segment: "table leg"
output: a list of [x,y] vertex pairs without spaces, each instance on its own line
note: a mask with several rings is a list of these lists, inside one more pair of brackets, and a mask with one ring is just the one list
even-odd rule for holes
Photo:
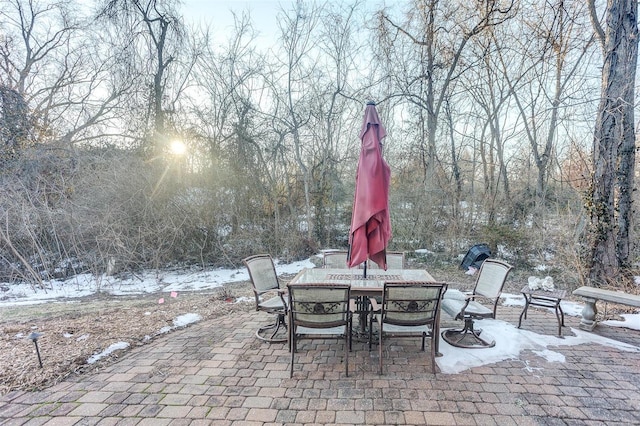
[[555,313],[557,318],[558,324],[558,335],[561,336],[562,330],[562,322],[558,311],[559,307],[559,303],[557,303],[555,307]]
[[558,322],[558,327],[559,333],[558,331],[558,336],[562,336],[562,328],[565,324],[564,323],[564,313],[560,305],[560,300],[558,300],[556,304],[556,315]]
[[523,317],[523,315],[525,320],[527,317],[527,311],[529,306],[530,300],[528,296],[527,298],[527,294],[523,293],[523,295],[525,299],[525,306],[521,314],[520,314],[518,326],[517,328],[520,328]]
[[364,334],[366,330],[366,326],[368,313],[367,304],[368,299],[365,297],[361,296],[360,298],[359,296],[358,310],[360,330],[360,332]]
[[363,339],[368,339],[368,326],[367,324],[369,315],[369,299],[364,296],[356,296],[356,312],[358,315],[358,323],[357,327],[354,327],[353,334],[357,341],[363,341]]

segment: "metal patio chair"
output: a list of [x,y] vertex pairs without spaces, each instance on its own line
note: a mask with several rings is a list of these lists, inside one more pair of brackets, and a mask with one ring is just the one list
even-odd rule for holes
[[[405,252],[386,252],[387,269],[405,269]],[[367,269],[380,269],[380,267],[374,262],[370,260],[367,260]]]
[[385,282],[384,287],[381,306],[373,297],[370,301],[372,308],[372,314],[369,319],[369,350],[371,350],[373,335],[373,317],[377,318],[378,325],[379,365],[379,375],[383,370],[383,348],[385,340],[392,338],[405,338],[418,337],[422,339],[421,351],[425,351],[426,338],[430,338],[430,349],[432,365],[432,372],[436,373],[435,357],[437,352],[439,335],[440,303],[448,285],[440,282]]
[[344,360],[346,377],[348,376],[349,368],[349,352],[351,348],[351,336],[352,314],[350,298],[350,286],[345,284],[316,283],[308,284],[288,284],[289,310],[289,333],[291,357],[290,366],[290,377],[293,377],[294,360],[298,341],[302,339],[325,339],[329,338],[344,339],[344,349],[345,355]]
[[[442,303],[442,309],[457,320],[464,320],[464,326],[460,329],[452,329],[443,331],[442,336],[445,341],[453,346],[465,348],[486,348],[495,346],[495,341],[490,342],[480,337],[482,330],[474,328],[474,320],[480,320],[486,318],[495,318],[496,314],[497,304],[508,275],[513,267],[507,263],[496,259],[487,259],[482,262],[472,294],[466,294],[459,292],[448,292]],[[490,307],[485,306],[476,300],[483,299]]]
[[339,269],[343,269],[347,268],[347,261],[348,251],[330,251],[324,253],[323,258],[323,268]]
[[[283,342],[287,342],[287,337],[277,335],[281,329],[287,327],[285,320],[287,310],[285,298],[281,289],[272,257],[268,254],[260,254],[245,258],[243,261],[249,272],[255,298],[256,311],[263,311],[275,315],[275,319],[273,323],[259,328],[256,332],[257,339],[272,343]],[[270,293],[274,296],[264,300],[265,295]]]

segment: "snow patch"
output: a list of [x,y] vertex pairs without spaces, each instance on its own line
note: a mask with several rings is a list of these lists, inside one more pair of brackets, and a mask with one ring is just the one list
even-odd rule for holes
[[624,321],[612,320],[606,320],[599,323],[600,324],[616,327],[620,327],[632,329],[636,330],[640,330],[640,314],[621,314],[620,316],[624,318]]
[[173,320],[174,328],[183,327],[187,326],[188,325],[199,321],[203,318],[198,314],[192,313],[188,313],[182,315],[178,317]]
[[125,342],[119,342],[111,345],[103,351],[97,354],[95,354],[88,358],[87,361],[88,364],[93,364],[102,358],[107,356],[116,351],[125,349],[129,347],[129,343]]
[[565,362],[562,356],[546,349],[547,347],[572,346],[594,343],[615,348],[622,351],[633,352],[640,352],[640,347],[638,347],[577,329],[571,328],[575,336],[565,336],[561,339],[556,336],[538,334],[524,329],[519,329],[513,324],[498,319],[485,319],[481,321],[482,331],[482,336],[489,340],[495,339],[496,344],[493,348],[473,349],[466,349],[454,347],[448,344],[444,339],[440,339],[440,352],[444,355],[436,360],[442,374],[456,374],[471,368],[499,362],[510,359],[518,359],[521,351],[530,350],[542,357],[552,362]]

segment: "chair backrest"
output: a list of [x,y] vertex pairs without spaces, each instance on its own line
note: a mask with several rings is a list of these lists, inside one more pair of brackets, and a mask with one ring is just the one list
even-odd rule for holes
[[[404,252],[386,252],[387,269],[405,269],[405,256]],[[378,265],[374,262],[370,260],[367,260],[367,265],[368,269],[380,269]]]
[[383,323],[398,325],[413,326],[431,324],[439,320],[440,303],[443,295],[447,287],[447,283],[437,282],[401,282],[386,282],[384,286],[381,315]]
[[328,252],[325,252],[323,256],[323,268],[329,268],[342,269],[347,268],[347,255],[348,255],[347,251],[332,251]]
[[272,257],[268,254],[260,254],[245,258],[243,261],[247,268],[248,269],[254,292],[256,294],[256,298],[267,291],[279,289],[279,283],[274,263]]
[[388,269],[404,269],[405,265],[405,256],[404,252],[387,252],[386,256],[387,264]]
[[493,304],[494,318],[499,296],[500,296],[508,275],[513,267],[507,263],[496,259],[486,259],[482,264],[476,280],[473,294],[489,299],[492,299]]
[[310,328],[326,328],[335,327],[348,324],[350,289],[350,285],[346,284],[318,283],[307,283],[303,284],[288,284],[289,308],[291,317],[294,326],[298,325]]

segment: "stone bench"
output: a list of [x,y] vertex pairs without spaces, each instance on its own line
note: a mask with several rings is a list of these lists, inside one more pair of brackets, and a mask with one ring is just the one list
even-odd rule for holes
[[596,301],[601,300],[618,304],[636,307],[640,307],[640,295],[634,295],[618,291],[609,290],[586,286],[582,286],[573,291],[574,295],[583,297],[586,303],[582,313],[582,317],[579,328],[591,331],[596,327],[596,316],[597,312]]

